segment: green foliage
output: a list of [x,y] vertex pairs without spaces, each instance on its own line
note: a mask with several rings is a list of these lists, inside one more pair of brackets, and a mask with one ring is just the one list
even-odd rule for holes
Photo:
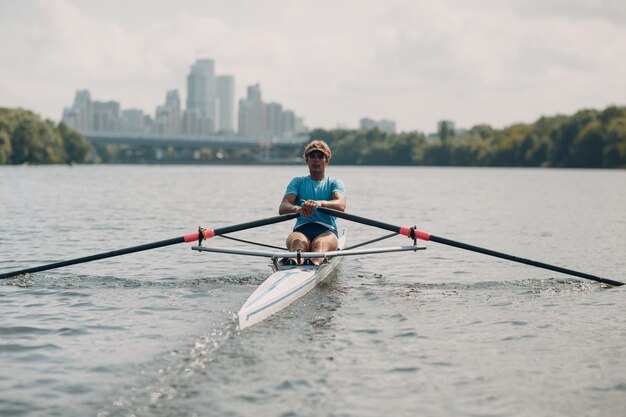
[[[419,147],[425,145],[425,138],[423,134],[416,132],[404,133],[396,135],[391,135],[377,129],[367,130],[352,130],[338,129],[332,130],[316,129],[310,132],[311,140],[315,139],[327,141],[333,152],[332,164],[354,165],[410,165],[414,163],[414,152],[418,151]],[[301,154],[305,145],[302,145]]]
[[75,162],[81,162],[85,161],[91,150],[91,146],[88,141],[85,140],[84,136],[77,131],[68,127],[68,126],[61,122],[58,127],[58,129],[62,138],[67,160],[68,163]]
[[34,117],[27,117],[20,121],[16,126],[12,134],[12,148],[11,163],[16,164],[31,163],[51,164],[64,162],[64,153],[62,144],[62,140],[59,135],[50,124],[42,123]]
[[316,129],[311,132],[310,139],[322,139],[329,143],[333,151],[333,164],[380,165],[488,166],[538,167],[626,168],[626,108],[612,106],[602,111],[582,110],[571,116],[559,115],[551,117],[542,117],[532,124],[517,124],[498,130],[488,125],[478,125],[460,134],[451,131],[439,132],[439,140],[428,143],[423,134],[416,132],[389,134],[376,130],[330,130]]
[[97,162],[102,163],[114,163],[118,162],[122,159],[120,145],[105,145],[99,144],[101,145],[95,145],[96,153],[99,159]]
[[494,133],[494,129],[491,126],[483,124],[481,125],[477,125],[471,128],[468,133],[472,136],[476,136],[482,139],[486,139],[490,137],[493,137]]
[[12,151],[11,144],[11,138],[9,132],[5,130],[0,129],[0,164],[6,164],[9,160]]
[[12,109],[0,108],[0,164],[22,164],[26,163],[37,164],[53,164],[69,162],[84,162],[91,148],[89,142],[79,133],[62,124],[56,127],[50,120],[44,121],[37,115],[32,112],[21,109]]
[[446,121],[442,121],[439,126],[438,133],[440,140],[445,143],[449,140],[453,138],[455,136],[455,132],[451,125]]
[[626,115],[609,121],[606,127],[607,132],[606,137],[606,144],[603,153],[604,163],[604,167],[609,168],[622,167],[626,167]]

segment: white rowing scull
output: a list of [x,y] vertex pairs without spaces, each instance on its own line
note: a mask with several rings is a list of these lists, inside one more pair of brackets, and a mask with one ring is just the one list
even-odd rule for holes
[[[264,320],[273,314],[283,309],[307,293],[320,282],[330,275],[339,263],[343,256],[352,256],[403,251],[415,251],[425,249],[425,247],[415,245],[409,246],[383,247],[368,249],[346,249],[347,232],[344,230],[339,239],[338,250],[326,252],[302,252],[298,253],[285,251],[276,252],[221,248],[201,246],[195,246],[191,249],[199,251],[266,257],[271,259],[273,272],[248,298],[238,313],[239,328],[242,330]],[[314,265],[284,265],[279,262],[284,258],[308,259],[315,258],[324,258],[324,262],[320,266]]]
[[[336,268],[342,257],[329,257],[321,266],[309,265],[283,265],[277,261],[279,257],[272,257],[272,263],[273,273],[250,295],[238,313],[239,326],[242,330],[263,320],[286,307],[309,291],[328,276]],[[338,250],[345,248],[346,240],[346,234],[345,229],[338,242]]]

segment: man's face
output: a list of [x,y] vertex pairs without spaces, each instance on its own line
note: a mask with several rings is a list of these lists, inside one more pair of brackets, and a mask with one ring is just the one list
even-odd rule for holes
[[313,151],[307,154],[306,161],[309,168],[310,172],[324,172],[326,165],[327,167],[328,161],[324,153],[320,151]]

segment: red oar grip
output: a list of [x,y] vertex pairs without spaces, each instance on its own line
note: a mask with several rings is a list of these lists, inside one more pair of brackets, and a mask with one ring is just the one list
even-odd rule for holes
[[[183,236],[184,242],[189,242],[198,241],[199,239],[199,233],[201,232],[196,232],[188,234],[187,234]],[[202,235],[202,239],[205,240],[214,237],[215,235],[214,229],[201,229]]]
[[[426,241],[430,240],[430,233],[421,231],[407,227],[400,227],[400,234],[401,234],[410,238],[415,238]],[[411,235],[411,230],[413,230],[414,234],[414,236]]]

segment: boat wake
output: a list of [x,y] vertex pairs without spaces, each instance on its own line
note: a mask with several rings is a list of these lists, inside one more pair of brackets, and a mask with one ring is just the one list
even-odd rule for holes
[[186,414],[193,415],[194,404],[196,400],[201,400],[197,387],[207,382],[212,376],[208,369],[214,362],[223,348],[227,346],[237,332],[236,327],[236,317],[233,312],[232,320],[219,324],[212,330],[205,334],[198,337],[191,343],[166,352],[135,370],[139,376],[134,384],[123,389],[124,395],[117,396],[109,403],[104,405],[98,412],[99,416],[133,415],[137,416],[158,415],[179,415]]
[[419,296],[419,294],[428,293],[439,292],[444,295],[455,295],[460,293],[481,292],[507,294],[519,296],[555,296],[576,293],[585,293],[603,290],[606,286],[604,284],[582,281],[574,279],[551,278],[546,280],[538,279],[528,279],[497,281],[490,281],[470,283],[451,282],[443,283],[403,283],[393,284],[387,283],[385,284],[393,288],[393,291],[405,296]]
[[266,277],[262,274],[252,275],[224,275],[212,277],[181,279],[177,277],[167,277],[157,280],[137,278],[127,278],[116,276],[88,275],[76,275],[28,274],[9,279],[0,281],[0,286],[28,288],[34,287],[39,288],[64,288],[87,289],[134,288],[146,287],[151,288],[184,288],[220,286],[225,285],[245,285],[256,286],[263,282]]

